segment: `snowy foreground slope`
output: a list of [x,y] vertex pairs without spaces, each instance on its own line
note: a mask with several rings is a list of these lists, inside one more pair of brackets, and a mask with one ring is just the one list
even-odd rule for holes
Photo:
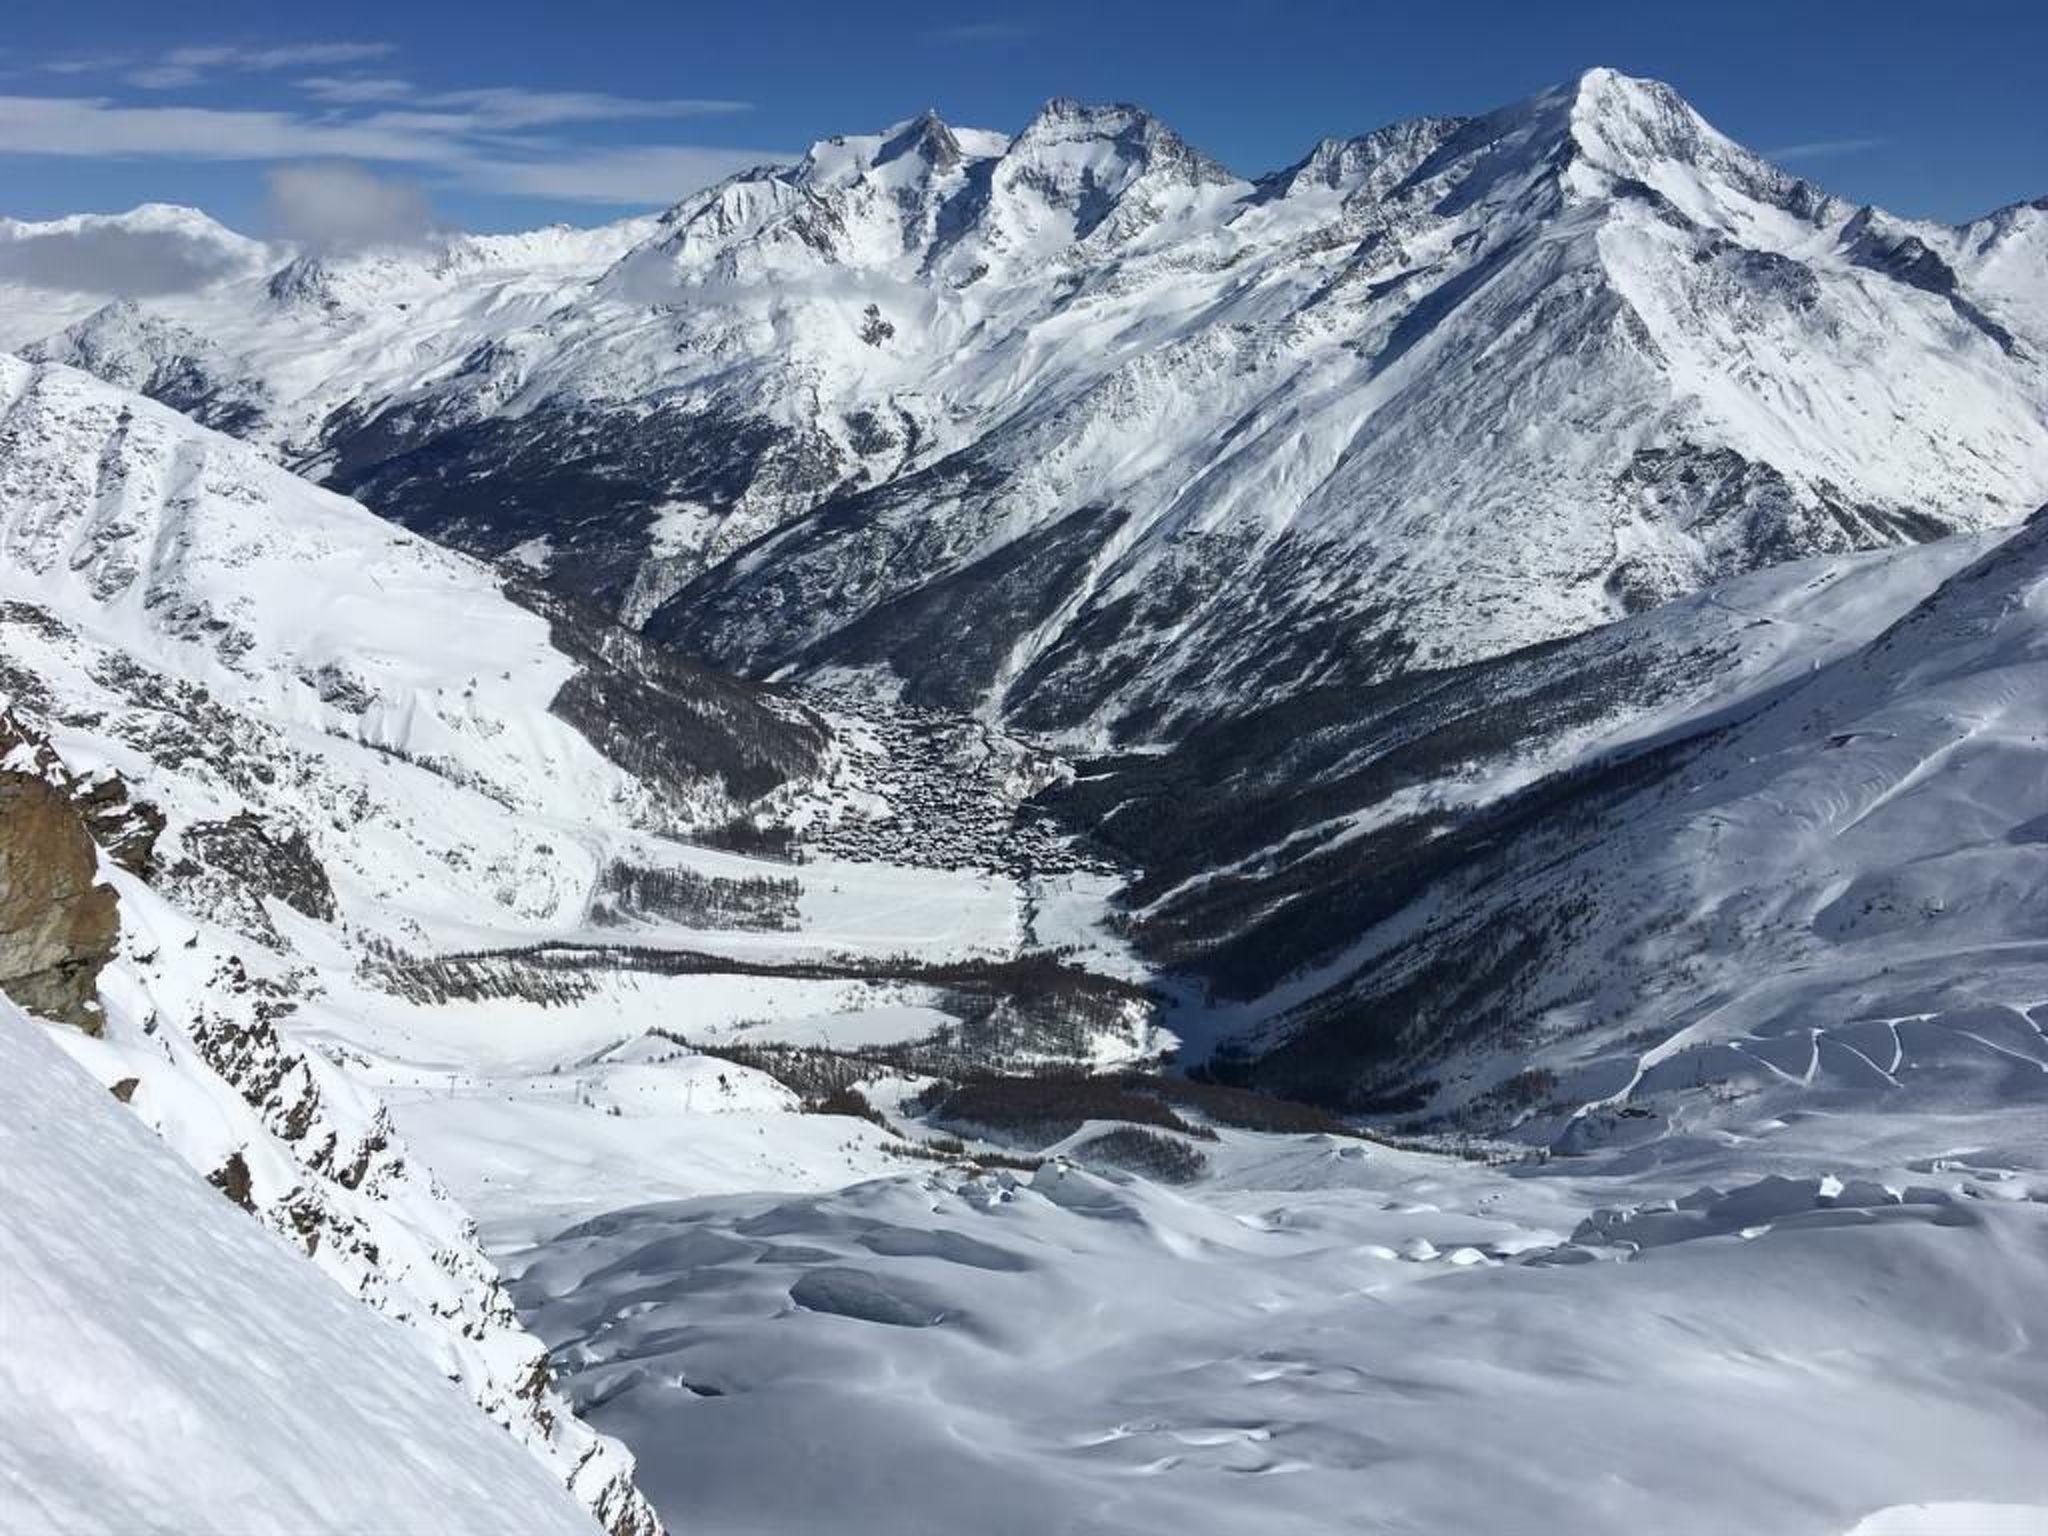
[[[677,1527],[760,1532],[808,1528],[822,1510],[846,1533],[1242,1533],[1545,1531],[1832,1536],[1881,1531],[1964,1536],[2041,1531],[2048,1522],[2040,1295],[2048,1280],[2048,1198],[2038,1137],[2017,1173],[1992,1149],[1900,1165],[1852,1146],[1778,1174],[1731,1157],[1657,1181],[1590,1167],[1503,1170],[1343,1139],[1223,1134],[1203,1181],[1180,1189],[1049,1164],[1035,1174],[892,1179],[799,1198],[749,1194],[631,1210],[571,1230],[522,1259],[517,1290],[595,1422],[638,1449],[649,1493]],[[1927,1126],[1928,1145],[1976,1148],[1966,1127]]]
[[[1264,1018],[1244,1067],[1253,1080],[1326,1096],[1441,1077],[1414,1105],[1548,1150],[1478,1163],[1332,1135],[1182,1137],[1197,1166],[1173,1184],[1087,1165],[1101,1122],[1056,1139],[1011,1136],[1038,1171],[896,1177],[795,1197],[731,1188],[616,1212],[503,1256],[517,1295],[594,1422],[640,1451],[648,1493],[674,1522],[771,1531],[828,1506],[845,1531],[1135,1532],[1536,1531],[1961,1536],[2048,1530],[2048,1351],[2033,1318],[2048,1274],[2048,978],[2039,944],[2048,694],[2048,516],[2011,535],[1761,573],[1548,655],[1445,680],[1428,721],[1472,747],[1457,710],[1504,710],[1539,755],[1441,759],[1425,786],[1445,840],[1485,833],[1299,991],[1314,999],[1291,1013],[1182,1011],[1220,1034]],[[1413,719],[1363,717],[1291,746],[1273,771],[1350,814],[1318,825],[1276,787],[1189,831],[1200,842],[1247,815],[1295,832],[1359,881],[1375,873],[1373,755],[1428,736]],[[1166,764],[1161,796],[1200,803],[1167,756],[1111,771],[1111,800]],[[1350,894],[1310,880],[1290,898],[1342,920]],[[1548,692],[1558,675],[1591,679],[1590,702]],[[1600,774],[1631,754],[1666,771]],[[1282,942],[1284,919],[1245,947]]]
[[[953,128],[932,117],[818,144],[796,165],[745,172],[649,220],[321,260],[259,248],[191,213],[138,212],[138,238],[177,231],[209,252],[205,284],[80,313],[79,296],[16,284],[5,342],[84,367],[234,430],[406,524],[474,552],[515,557],[695,654],[749,671],[859,677],[927,704],[984,708],[1035,728],[1148,740],[1300,690],[1477,660],[1564,635],[1764,565],[2012,524],[2048,495],[2048,226],[2032,204],[1949,229],[1846,204],[1729,142],[1664,85],[1600,70],[1478,118],[1425,118],[1318,145],[1291,168],[1243,181],[1137,108],[1049,102],[1016,137]],[[63,230],[17,225],[0,235],[35,249]]]
[[0,1398],[0,1525],[17,1532],[195,1533],[204,1531],[557,1533],[588,1536],[591,1522],[541,1466],[467,1404],[403,1330],[360,1306],[233,1208],[52,1043],[42,1027],[0,999]]

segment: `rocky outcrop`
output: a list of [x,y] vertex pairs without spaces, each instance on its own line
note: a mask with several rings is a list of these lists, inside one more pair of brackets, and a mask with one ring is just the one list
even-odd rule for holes
[[155,871],[155,850],[166,821],[156,806],[133,798],[125,781],[115,773],[82,774],[71,771],[47,740],[33,730],[11,709],[0,708],[0,760],[7,768],[37,777],[59,791],[75,808],[92,840],[120,867],[141,878],[149,878]]
[[273,831],[253,812],[242,811],[224,821],[196,822],[185,830],[184,839],[204,860],[260,896],[272,897],[304,915],[323,921],[333,921],[337,914],[334,894],[327,875],[304,832],[292,826]]
[[635,1486],[632,1455],[576,1418],[553,1384],[544,1346],[524,1330],[498,1272],[478,1246],[474,1228],[409,1151],[383,1105],[351,1084],[333,1063],[296,1042],[282,1026],[300,1001],[295,979],[253,973],[239,957],[201,942],[170,965],[144,960],[141,974],[157,1011],[150,1027],[156,1051],[170,1053],[153,1088],[164,1097],[197,1089],[235,1131],[218,1153],[181,1140],[145,1101],[142,1111],[225,1197],[268,1226],[366,1305],[418,1330],[448,1378],[460,1384],[482,1410],[548,1466],[610,1536],[663,1536],[660,1520]]
[[79,810],[63,792],[30,772],[0,769],[0,990],[30,1012],[98,1034],[103,1025],[96,997],[99,974],[112,956],[119,928],[116,895],[111,887],[97,882],[96,846]]
[[[78,1025],[99,1038],[80,1059],[228,1201],[297,1249],[350,1296],[417,1332],[444,1374],[567,1486],[609,1536],[660,1536],[660,1521],[635,1486],[633,1457],[577,1419],[550,1381],[545,1347],[522,1328],[498,1272],[478,1246],[473,1225],[405,1146],[383,1104],[351,1082],[341,1066],[295,1039],[284,1023],[317,983],[263,955],[252,966],[222,930],[197,924],[174,902],[192,890],[198,852],[210,890],[232,891],[259,922],[268,899],[322,922],[335,919],[334,892],[301,826],[246,810],[212,821],[174,819],[165,856],[156,853],[166,818],[112,772],[78,770],[55,751],[35,710],[0,708],[0,990],[38,1014]],[[99,846],[113,862],[144,878],[117,891],[96,882]],[[94,1001],[102,966],[110,968],[105,1014]]]

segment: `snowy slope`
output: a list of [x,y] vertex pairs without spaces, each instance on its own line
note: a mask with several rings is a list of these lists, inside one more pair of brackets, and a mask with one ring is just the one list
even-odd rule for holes
[[[673,1038],[876,1045],[969,1028],[1013,1051],[1145,1056],[1162,1047],[1141,994],[1124,984],[1095,987],[1087,1022],[1070,1028],[1030,995],[1043,975],[999,969],[1029,938],[1022,887],[1006,875],[819,860],[796,867],[680,840],[739,811],[828,813],[835,752],[808,710],[662,656],[584,614],[508,601],[497,574],[296,479],[243,445],[78,372],[0,358],[0,687],[9,769],[40,774],[83,801],[111,789],[157,819],[153,853],[104,874],[119,894],[120,945],[99,981],[103,1035],[64,1042],[193,1168],[293,1244],[349,1294],[416,1327],[444,1370],[575,1490],[616,1536],[644,1536],[650,1521],[617,1448],[590,1435],[549,1391],[536,1345],[519,1327],[466,1212],[407,1143],[415,1125],[467,1195],[489,1138],[556,1151],[531,1182],[580,1211],[604,1184],[577,1173],[583,1157],[650,1196],[692,1186],[690,1147],[706,1139],[697,1093],[795,1119],[791,1096],[755,1072],[702,1059]],[[773,1145],[757,1121],[709,1162],[758,1171],[805,1166],[804,1183],[881,1164],[872,1146],[849,1165],[846,1128],[824,1119]]]
[[1788,562],[1585,634],[1461,667],[1412,673],[1371,688],[1327,687],[1195,729],[1169,749],[1081,762],[1072,782],[1051,787],[1043,802],[1138,872],[1121,893],[1157,966],[1202,974],[1221,998],[1249,998],[1368,923],[1352,904],[1313,898],[1365,877],[1389,901],[1411,895],[1446,830],[1540,782],[1735,716],[1873,638],[2003,535],[1967,535],[1904,549]]
[[1179,1189],[1050,1163],[1034,1174],[881,1179],[825,1194],[707,1198],[616,1212],[512,1259],[518,1291],[593,1419],[640,1449],[650,1495],[679,1529],[806,1529],[822,1509],[845,1532],[1319,1534],[1340,1529],[1840,1536],[1849,1531],[2036,1532],[2048,1518],[2037,1294],[2047,1280],[2041,1148],[1909,1168],[1866,1146],[1769,1171],[1735,1152],[1660,1180],[1562,1162],[1507,1170],[1325,1137],[1272,1137],[1225,1131],[1202,1181]]
[[[2037,515],[1865,644],[1734,711],[1703,715],[1645,751],[1611,753],[1432,831],[1432,856],[1311,969],[1252,1007],[1260,1080],[1361,1098],[1401,1091],[1423,1106],[1582,1148],[1610,1137],[1648,1141],[1735,1130],[1796,1140],[1815,1134],[1814,1110],[1868,1117],[1939,1108],[1969,1117],[1987,1141],[2039,1122],[2048,1096],[2048,959],[2039,940],[2047,866],[2040,827],[2048,781],[2047,516]],[[1324,908],[1352,903],[1371,877],[1363,860],[1319,894]]]
[[[511,603],[495,574],[296,479],[245,446],[82,374],[0,358],[0,697],[8,709],[9,765],[88,795],[114,784],[162,826],[152,857],[105,873],[120,894],[121,948],[100,980],[104,1035],[63,1041],[192,1167],[302,1252],[345,1293],[413,1327],[441,1370],[619,1536],[655,1530],[619,1448],[590,1434],[549,1390],[538,1347],[519,1326],[467,1215],[409,1152],[382,1103],[295,1032],[295,1014],[332,986],[347,987],[375,944],[429,946],[582,918],[612,851],[734,814],[786,775],[816,768],[823,729],[791,706],[607,645],[601,626]],[[664,752],[631,754],[631,770],[592,743],[658,722],[669,733]]]
[[1013,139],[924,119],[819,144],[797,165],[743,173],[650,221],[421,251],[322,259],[104,312],[41,345],[44,354],[174,392],[271,448],[436,538],[526,562],[699,654],[749,669],[863,673],[927,703],[991,707],[1032,726],[1154,736],[1303,687],[1473,660],[1555,637],[1768,563],[2013,523],[2048,493],[2048,276],[2032,204],[1950,230],[1847,205],[1734,146],[1664,86],[1600,71],[1478,119],[1422,119],[1323,145],[1258,183],[1236,179],[1139,109],[1052,101]]
[[469,1407],[411,1335],[355,1303],[212,1190],[55,1046],[40,1026],[0,999],[0,1297],[0,1523],[15,1531],[222,1533],[243,1531],[591,1533],[592,1522],[512,1439]]
[[[720,823],[822,764],[824,731],[799,709],[687,670],[645,672],[604,638],[509,602],[489,569],[389,527],[351,503],[307,485],[243,446],[72,371],[0,360],[0,588],[15,600],[8,654],[26,695],[57,699],[93,722],[95,741],[57,742],[81,766],[117,766],[184,815],[221,817],[243,808],[302,813],[316,856],[368,882],[355,919],[400,934],[433,917],[516,924],[581,908],[601,850],[591,839],[635,828],[667,833]],[[535,842],[507,811],[563,827],[562,847]],[[614,737],[653,731],[664,736],[658,752]],[[578,837],[580,822],[606,830]]]

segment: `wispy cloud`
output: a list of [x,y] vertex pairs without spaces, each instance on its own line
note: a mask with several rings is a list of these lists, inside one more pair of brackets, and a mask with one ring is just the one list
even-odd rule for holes
[[456,131],[497,132],[589,122],[678,119],[738,114],[751,110],[751,102],[727,99],[689,98],[632,98],[600,92],[541,91],[517,87],[489,87],[437,92],[423,90],[407,80],[393,77],[315,76],[294,82],[311,99],[336,106],[386,107],[402,101],[406,107],[383,112],[367,121],[382,123],[424,124]]
[[189,231],[132,227],[113,220],[86,219],[73,228],[34,231],[0,238],[0,281],[65,292],[115,293],[139,298],[197,289],[235,269],[237,264],[230,249]]
[[667,144],[584,147],[516,129],[628,118],[689,118],[713,110],[740,110],[738,103],[636,101],[599,95],[482,91],[453,94],[477,99],[439,111],[384,110],[356,115],[119,103],[102,97],[0,96],[0,154],[203,161],[346,161],[418,167],[441,181],[478,191],[615,206],[653,205],[672,201],[737,170],[790,157],[772,150]]
[[1809,141],[1785,145],[1763,151],[1764,158],[1775,161],[1786,161],[1827,158],[1855,154],[1881,147],[1889,141],[1882,137],[1847,137],[1843,138]]
[[126,80],[145,89],[170,89],[194,85],[218,73],[258,73],[359,63],[387,56],[395,51],[395,45],[383,42],[316,42],[255,48],[230,45],[189,46],[172,49],[151,62],[127,71]]
[[405,99],[415,94],[416,88],[411,81],[397,77],[361,76],[314,76],[295,81],[297,88],[315,100],[342,105],[355,105],[386,102]]
[[361,166],[344,163],[293,164],[272,169],[267,178],[269,219],[274,231],[302,247],[323,252],[422,244],[432,235],[434,223],[424,190],[409,182],[373,174]]
[[27,155],[253,161],[300,158],[344,158],[377,161],[438,162],[462,157],[462,144],[447,135],[403,130],[365,120],[328,120],[271,110],[126,105],[101,97],[53,97],[0,95],[0,153]]
[[[323,164],[402,166],[434,186],[616,206],[669,202],[737,169],[788,158],[772,151],[670,143],[592,144],[577,131],[585,125],[674,122],[734,116],[751,110],[747,101],[708,97],[637,98],[596,91],[544,90],[508,85],[423,90],[397,73],[348,68],[387,58],[395,50],[388,43],[336,41],[263,46],[197,45],[151,54],[50,60],[42,67],[65,78],[99,75],[90,94],[0,95],[0,155]],[[300,223],[325,189],[374,228],[420,223],[416,210],[392,200],[382,183],[340,180],[329,170],[327,180],[273,182],[272,203]],[[288,85],[298,105],[276,105],[278,85],[266,82],[262,105],[171,104],[149,91],[212,82],[298,71]]]
[[780,152],[679,145],[644,145],[595,150],[560,158],[525,161],[480,161],[465,168],[464,179],[479,190],[616,207],[644,206],[672,202],[743,169],[793,158]]
[[727,115],[749,111],[752,104],[735,100],[686,98],[676,99],[626,98],[605,93],[536,91],[513,87],[494,87],[445,92],[420,99],[423,106],[464,111],[479,129],[504,130],[572,123],[633,119],[666,119]]
[[133,55],[111,54],[78,55],[44,61],[36,67],[47,73],[63,76],[113,72],[129,66],[134,62]]

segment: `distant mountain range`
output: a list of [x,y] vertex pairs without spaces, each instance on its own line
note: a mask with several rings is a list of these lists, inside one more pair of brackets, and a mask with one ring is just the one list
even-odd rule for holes
[[[245,240],[190,212],[150,207],[113,222],[205,253],[198,291],[109,302],[12,287],[10,343],[157,396],[443,542],[520,564],[695,656],[748,674],[829,678],[1094,744],[1157,740],[1282,697],[1496,657],[1778,562],[2012,525],[2048,495],[2048,210],[2025,203],[1951,229],[1840,201],[1728,141],[1667,87],[1597,69],[1558,89],[1477,118],[1425,118],[1317,146],[1298,164],[1254,182],[1238,179],[1140,109],[1051,102],[1014,138],[921,119],[816,145],[798,164],[742,173],[653,218],[346,256],[299,254]],[[81,227],[0,226],[0,250]]]

